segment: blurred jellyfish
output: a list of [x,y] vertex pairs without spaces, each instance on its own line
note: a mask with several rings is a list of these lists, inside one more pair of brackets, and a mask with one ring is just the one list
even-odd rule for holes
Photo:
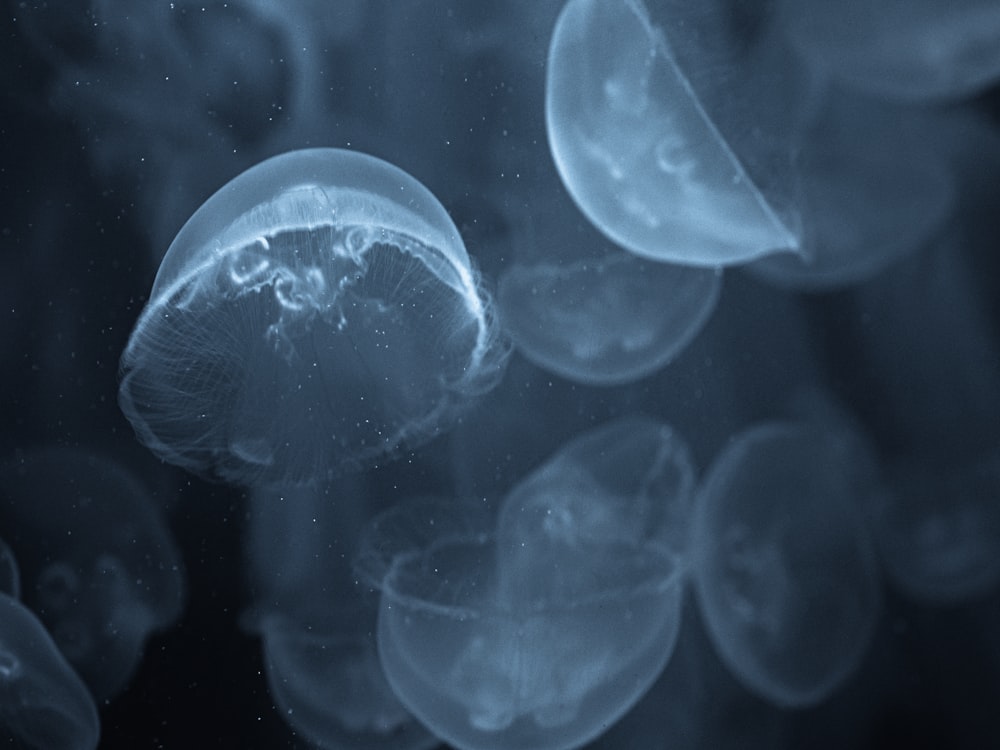
[[684,526],[693,478],[686,447],[668,427],[636,418],[609,425],[573,441],[509,495],[492,533],[475,505],[437,501],[405,503],[377,520],[367,535],[358,568],[383,592],[378,625],[379,656],[391,685],[405,705],[436,734],[458,748],[573,748],[595,738],[639,699],[669,659],[679,630]]
[[885,422],[883,440],[891,449],[889,480],[872,515],[888,579],[907,596],[928,604],[953,604],[990,593],[1000,581],[1000,398],[1000,350],[989,298],[982,284],[981,260],[970,255],[972,244],[964,231],[952,231],[872,284],[859,288],[854,295],[856,307],[851,316],[864,322],[858,333],[865,371],[872,372],[869,382]]
[[20,599],[21,594],[20,569],[13,551],[4,539],[0,539],[0,592],[14,599]]
[[950,469],[919,462],[908,462],[895,468],[877,511],[877,540],[888,579],[907,596],[928,604],[953,604],[987,595],[1000,586],[1000,454],[995,452],[983,460],[970,462]]
[[647,262],[624,252],[599,260],[566,264],[513,265],[501,279],[497,298],[506,329],[521,352],[539,366],[576,382],[595,385],[613,385],[627,383],[648,376],[670,363],[702,329],[715,307],[721,286],[721,273],[714,270]]
[[91,750],[97,747],[100,733],[99,717],[92,696],[55,645],[43,625],[27,608],[5,593],[0,593],[0,742],[7,746],[30,748],[34,750]]
[[874,631],[880,607],[880,592],[875,555],[859,507],[875,492],[873,462],[869,456],[858,455],[859,441],[846,439],[839,430],[828,432],[813,424],[769,423],[738,434],[713,464],[701,490],[694,521],[694,579],[703,619],[722,660],[748,688],[780,706],[807,706],[824,700],[856,672]]
[[180,557],[169,530],[142,484],[110,460],[73,449],[51,448],[8,461],[0,473],[0,522],[22,568],[24,601],[39,617],[60,649],[99,700],[120,694],[139,665],[146,641],[153,632],[170,626],[179,616],[184,598],[184,584]]
[[738,263],[779,251],[799,251],[799,234],[793,206],[792,136],[803,98],[794,96],[799,83],[791,79],[797,67],[773,59],[780,51],[773,34],[748,41],[747,29],[733,29],[731,9],[718,0],[699,3],[697,11],[679,0],[603,2],[596,0],[569,0],[558,20],[550,45],[546,89],[546,120],[551,151],[567,189],[593,223],[614,242],[639,255],[688,265],[719,266]]
[[889,99],[916,101],[952,99],[974,95],[1000,78],[1000,8],[994,0],[959,0],[945,4],[928,0],[848,0],[836,3],[811,0],[782,0],[779,7],[790,37],[805,59],[823,73],[850,87]]
[[411,716],[394,694],[382,673],[373,636],[379,602],[356,583],[351,567],[360,525],[367,518],[360,483],[349,479],[326,491],[314,487],[254,492],[247,548],[250,590],[255,594],[245,622],[262,637],[268,688],[283,717],[298,733],[327,750],[363,747],[372,750],[417,750],[435,745],[438,741]]
[[[512,584],[510,596],[536,598],[531,589],[539,587],[537,598],[543,602],[569,594],[574,585],[561,585],[559,576],[564,572],[571,577],[581,576],[581,584],[586,588],[587,568],[609,565],[600,552],[617,546],[640,547],[651,541],[663,545],[681,561],[686,555],[694,489],[694,469],[688,445],[672,428],[647,417],[623,417],[575,437],[521,482],[505,498],[497,524],[498,566],[503,584]],[[553,578],[536,575],[539,569],[548,571]],[[580,568],[569,561],[576,557]]]
[[415,446],[444,431],[472,398],[498,382],[509,349],[498,343],[491,301],[482,288],[453,222],[433,195],[408,174],[374,157],[335,148],[290,152],[253,167],[222,188],[199,209],[174,240],[160,268],[150,296],[122,358],[119,403],[143,443],[164,460],[196,473],[247,485],[308,482],[371,463],[405,446]]
[[945,143],[965,136],[947,116],[880,102],[832,90],[806,127],[798,163],[801,176],[802,244],[806,252],[801,255],[779,254],[763,257],[748,266],[753,273],[780,287],[796,290],[814,291],[860,283],[875,276],[905,256],[919,250],[941,233],[952,215],[956,200],[955,182]]
[[[67,7],[37,5],[20,9],[18,26],[55,70],[51,98],[55,107],[70,116],[86,133],[88,156],[103,175],[137,181],[143,188],[136,192],[142,227],[154,242],[158,259],[178,228],[220,180],[288,147],[311,131],[313,137],[330,139],[335,102],[364,101],[349,90],[359,79],[338,62],[361,36],[367,3],[362,0],[345,0],[332,4],[314,0],[218,0],[153,3],[131,0],[84,0]],[[345,76],[331,80],[328,70],[345,70]]]

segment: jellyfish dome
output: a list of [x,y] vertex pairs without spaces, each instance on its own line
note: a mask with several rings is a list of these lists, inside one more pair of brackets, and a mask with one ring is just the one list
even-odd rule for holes
[[751,691],[780,707],[806,707],[826,699],[858,671],[877,624],[881,601],[875,551],[860,510],[877,487],[867,444],[841,429],[804,422],[768,422],[739,433],[715,461],[703,483],[693,519],[693,576],[697,598],[708,632],[724,664]]
[[38,618],[25,606],[5,593],[0,593],[0,689],[4,698],[0,703],[0,740],[7,747],[42,748],[49,750],[91,750],[97,747],[100,735],[100,721],[94,700],[87,688],[62,655]]
[[374,633],[378,600],[358,585],[350,565],[357,534],[372,508],[359,475],[339,478],[330,486],[299,486],[288,491],[275,487],[250,493],[251,507],[246,545],[248,581],[255,600],[243,616],[244,624],[261,637],[264,666],[269,692],[284,721],[312,746],[331,750],[357,748],[368,750],[428,750],[439,743],[399,702],[385,678],[378,660]]
[[[437,736],[459,750],[501,750],[512,747],[541,750],[566,750],[584,745],[621,717],[651,685],[669,657],[676,639],[681,583],[675,558],[654,546],[620,556],[621,546],[610,545],[603,550],[604,574],[589,589],[551,590],[549,599],[509,597],[508,572],[500,569],[496,537],[487,531],[462,535],[455,521],[469,510],[461,503],[409,501],[389,512],[366,538],[367,557],[384,559],[380,579],[365,577],[382,591],[377,628],[378,653],[387,680],[404,705]],[[553,559],[543,551],[535,576],[545,577],[544,563]],[[422,545],[408,548],[402,538]]]
[[878,501],[875,525],[876,539],[888,581],[909,599],[928,605],[954,605],[988,596],[1000,583],[1000,453],[994,452],[983,458],[945,466],[924,457],[904,460],[891,470],[887,489]]
[[16,559],[19,580],[13,584],[97,700],[107,700],[124,692],[142,661],[148,638],[176,623],[184,606],[186,587],[181,556],[166,521],[145,486],[114,459],[81,449],[54,446],[22,452],[0,466],[0,523]]
[[494,386],[502,372],[507,349],[499,346],[491,299],[482,289],[455,225],[435,197],[409,174],[372,156],[340,149],[309,149],[282,154],[245,171],[213,195],[181,229],[163,260],[150,295],[122,357],[119,402],[141,441],[161,458],[194,473],[239,484],[304,483],[370,463],[402,447],[421,443],[443,430],[471,397]]
[[679,632],[683,572],[682,521],[687,515],[693,476],[686,445],[670,428],[643,418],[618,420],[574,439],[525,479],[505,499],[494,524],[484,521],[479,504],[426,500],[405,502],[377,518],[365,535],[357,566],[362,576],[382,592],[376,637],[380,660],[389,683],[405,706],[436,735],[461,750],[517,749],[558,750],[579,747],[597,737],[635,705],[670,659]]
[[[585,215],[605,236],[629,251],[656,260],[708,267],[738,264],[776,252],[800,251],[796,220],[761,179],[762,170],[771,186],[791,182],[787,153],[763,169],[748,170],[748,161],[773,161],[758,156],[771,148],[746,137],[749,132],[763,133],[762,120],[775,94],[791,88],[787,81],[775,82],[764,95],[755,94],[745,73],[760,64],[724,35],[726,13],[724,3],[700,3],[696,14],[684,3],[659,3],[655,18],[641,0],[608,3],[597,0],[568,0],[553,31],[548,60],[546,86],[546,123],[551,152],[564,184]],[[707,91],[700,84],[709,81],[716,89]]]

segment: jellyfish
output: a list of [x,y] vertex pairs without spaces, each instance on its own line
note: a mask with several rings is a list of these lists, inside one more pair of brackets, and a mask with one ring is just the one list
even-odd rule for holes
[[874,548],[862,516],[861,506],[875,494],[870,458],[857,453],[862,442],[845,437],[841,429],[825,430],[813,423],[773,422],[758,425],[736,435],[715,461],[703,483],[696,505],[693,538],[693,577],[699,605],[709,633],[723,663],[752,691],[781,707],[811,706],[825,699],[856,672],[874,632],[880,606],[880,589]]
[[[154,244],[157,262],[179,227],[217,183],[220,175],[230,175],[283,148],[280,144],[328,137],[341,120],[330,116],[346,101],[360,101],[349,89],[361,85],[353,70],[337,63],[361,37],[367,2],[346,0],[332,4],[308,0],[212,0],[205,2],[146,3],[141,0],[82,0],[71,8],[25,7],[17,27],[54,69],[51,98],[54,107],[72,118],[86,132],[87,154],[99,172],[114,179],[133,180],[142,185],[135,198],[142,229]],[[345,75],[331,79],[331,70],[345,70]]]
[[26,607],[5,593],[0,593],[0,738],[8,745],[39,750],[92,750],[97,747],[100,733],[99,719],[94,700],[83,683],[62,655],[43,625]]
[[[694,478],[693,461],[686,441],[668,425],[644,416],[621,417],[576,436],[522,481],[505,497],[497,523],[498,562],[502,583],[510,585],[510,596],[533,598],[536,585],[541,601],[568,594],[579,584],[586,589],[590,575],[605,575],[589,569],[608,565],[600,550],[616,546],[639,547],[651,542],[661,544],[685,566],[693,500]],[[538,568],[551,571],[550,576],[537,576]],[[561,581],[563,572],[570,578]]]
[[247,548],[248,587],[254,595],[243,621],[261,637],[268,689],[286,722],[300,735],[328,750],[362,747],[372,750],[426,750],[438,742],[401,704],[383,675],[373,634],[379,601],[358,585],[350,566],[361,524],[369,518],[362,485],[350,476],[329,487],[297,487],[253,492]]
[[805,126],[797,164],[800,175],[803,255],[773,254],[748,264],[749,271],[783,289],[818,291],[863,283],[918,251],[943,232],[956,207],[956,183],[948,151],[942,144],[967,137],[946,117],[833,89]]
[[715,307],[721,286],[721,273],[714,270],[649,262],[623,252],[595,261],[582,260],[569,264],[514,265],[501,278],[497,297],[504,324],[516,347],[538,366],[579,383],[597,385],[624,384],[648,376],[670,363],[702,329]]
[[414,178],[375,157],[340,149],[309,149],[276,156],[241,174],[211,197],[183,227],[162,262],[149,299],[122,356],[119,404],[142,442],[162,459],[197,474],[244,485],[307,483],[369,464],[443,433],[473,397],[496,385],[509,349],[500,342],[491,299],[480,283],[455,226],[439,202]]
[[679,630],[681,579],[683,525],[670,524],[669,518],[684,518],[693,479],[684,443],[670,428],[636,417],[607,425],[570,443],[507,497],[493,526],[478,503],[436,500],[405,502],[377,519],[366,535],[357,569],[382,593],[378,627],[378,656],[398,698],[437,735],[457,748],[574,748],[592,740],[625,713],[643,694],[669,659]]
[[10,460],[0,471],[0,523],[21,567],[23,599],[45,625],[59,649],[99,700],[121,694],[138,666],[149,635],[172,624],[181,613],[185,591],[181,559],[166,524],[142,483],[106,457],[68,448],[47,448]]
[[566,188],[594,225],[621,247],[648,258],[698,266],[731,265],[776,252],[799,252],[800,241],[795,208],[791,134],[798,118],[798,82],[791,80],[796,68],[764,57],[778,50],[773,34],[755,46],[729,32],[727,9],[719,2],[700,3],[696,14],[687,3],[659,2],[655,19],[641,0],[608,3],[597,0],[568,0],[558,20],[549,51],[545,99],[546,123],[551,151]]
[[780,12],[791,39],[804,58],[818,70],[843,85],[884,98],[912,102],[952,100],[974,95],[1000,78],[1000,9],[993,0],[959,0],[946,5],[928,0],[913,1],[909,0],[848,0],[836,3],[792,0],[781,0]]
[[981,286],[980,260],[969,255],[971,244],[966,232],[952,232],[905,262],[881,279],[857,291],[855,316],[866,322],[860,337],[866,372],[870,370],[881,411],[890,417],[887,427],[894,450],[885,487],[872,514],[879,548],[889,581],[906,596],[930,604],[952,604],[987,594],[1000,582],[1000,457],[1000,355],[989,297]]
[[954,466],[941,466],[925,461],[907,460],[895,467],[876,512],[877,541],[887,578],[909,598],[932,605],[950,605],[986,596],[1000,585],[1000,453],[995,450],[981,459],[962,462]]
[[649,376],[675,359],[706,324],[717,304],[722,274],[717,270],[648,261],[615,247],[589,223],[561,186],[557,172],[550,166],[537,168],[531,178],[530,201],[526,206],[506,204],[502,208],[509,230],[505,236],[490,243],[499,253],[511,253],[517,259],[501,273],[498,302],[504,327],[522,355],[541,368],[581,384],[601,386],[621,385]]

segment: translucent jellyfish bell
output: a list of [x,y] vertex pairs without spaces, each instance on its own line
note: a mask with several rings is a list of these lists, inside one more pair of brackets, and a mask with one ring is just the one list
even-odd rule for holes
[[[669,426],[644,417],[629,417],[616,420],[575,437],[515,487],[505,499],[497,523],[498,563],[502,582],[511,586],[510,595],[532,597],[535,586],[541,599],[567,595],[568,582],[559,583],[560,571],[586,578],[591,567],[609,565],[600,552],[616,545],[638,548],[650,544],[660,544],[681,561],[686,555],[693,499],[694,473],[692,458],[685,441]],[[537,569],[552,571],[547,576],[536,576]],[[575,564],[567,564],[570,558],[577,558]]]
[[[382,594],[378,625],[378,653],[387,677],[398,697],[431,731],[455,747],[470,750],[516,747],[550,749],[577,747],[596,736],[635,702],[666,662],[676,633],[680,584],[674,557],[651,548],[646,555],[632,555],[629,564],[608,562],[614,573],[580,599],[553,600],[535,607],[517,606],[498,594],[495,541],[491,535],[451,536],[454,525],[446,517],[462,513],[463,507],[444,503],[436,509],[408,502],[395,511],[401,521],[380,524],[380,531],[441,526],[445,533],[426,547],[397,553],[379,584]],[[385,549],[395,545],[370,540]]]
[[491,301],[481,287],[457,230],[438,200],[408,174],[374,157],[338,149],[313,149],[286,153],[249,169],[218,191],[188,221],[170,247],[122,359],[119,403],[142,441],[161,458],[193,472],[247,485],[308,481],[371,462],[402,447],[421,443],[445,429],[470,398],[496,384],[508,350],[498,345]]
[[701,330],[715,308],[721,287],[720,271],[649,262],[624,252],[598,260],[560,264],[514,265],[501,279],[497,297],[506,329],[521,352],[540,367],[579,383],[597,385],[623,384],[648,376],[670,363]]
[[360,525],[368,516],[360,482],[348,476],[329,487],[307,487],[253,492],[247,547],[249,582],[255,598],[244,620],[261,637],[269,691],[283,718],[300,735],[328,750],[363,747],[367,750],[425,750],[438,742],[401,704],[384,677],[377,655],[374,633],[379,601],[360,585],[350,569]]
[[827,431],[815,425],[790,423],[765,424],[738,434],[716,460],[704,482],[695,510],[693,551],[696,592],[706,626],[723,662],[752,691],[781,706],[805,706],[821,702],[856,671],[874,632],[881,601],[874,549],[862,519],[860,504],[873,493],[870,457],[857,454],[861,443],[836,430]]
[[614,423],[576,440],[507,496],[494,533],[483,521],[477,506],[439,501],[406,503],[378,519],[368,532],[358,568],[383,592],[378,627],[379,655],[389,681],[404,704],[437,735],[458,748],[574,748],[594,738],[629,709],[655,679],[672,653],[680,622],[682,544],[693,476],[683,442],[667,427],[636,418]]
[[889,580],[910,598],[933,605],[949,605],[988,595],[1000,585],[1000,452],[977,461],[968,461],[957,466],[942,466],[926,461],[909,461],[896,467],[878,508],[876,526],[879,549]]
[[858,284],[872,278],[936,238],[954,212],[957,195],[953,168],[943,144],[967,140],[969,135],[938,114],[878,101],[833,89],[805,127],[799,157],[804,255],[774,254],[750,263],[749,270],[781,288],[815,291]]
[[23,600],[40,617],[57,645],[99,700],[120,694],[138,666],[149,635],[172,624],[179,615],[185,598],[181,558],[166,524],[143,486],[136,479],[106,458],[68,449],[49,449],[26,455],[5,465],[0,473],[0,523],[21,567]]
[[92,696],[55,645],[41,622],[24,606],[6,594],[0,593],[0,736],[5,746],[58,750],[91,750],[97,747],[100,733],[99,717]]
[[[725,38],[728,10],[715,1],[700,3],[696,14],[687,3],[659,2],[654,6],[679,37],[688,36],[690,50],[679,49],[666,29],[655,24],[643,0],[569,0],[561,13],[551,40],[546,81],[546,121],[552,154],[568,191],[591,221],[612,240],[638,255],[690,265],[719,266],[738,263],[781,250],[798,250],[799,242],[792,215],[785,210],[786,200],[775,196],[791,184],[791,146],[786,144],[784,155],[770,161],[764,154],[773,144],[763,144],[761,111],[788,88],[787,81],[773,81],[762,91],[755,91],[744,71],[756,63],[739,49],[737,40]],[[795,118],[785,109],[786,124]],[[760,177],[766,170],[767,190]],[[755,168],[748,173],[751,155]]]

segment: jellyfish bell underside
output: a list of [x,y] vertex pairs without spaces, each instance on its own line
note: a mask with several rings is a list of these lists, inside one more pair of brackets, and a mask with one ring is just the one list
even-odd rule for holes
[[705,325],[717,303],[721,287],[720,271],[647,261],[622,252],[599,261],[582,261],[569,264],[515,265],[502,276],[497,297],[505,325],[518,350],[538,366],[576,382],[593,385],[619,385],[646,377],[665,367],[678,356]]
[[655,679],[669,657],[676,636],[680,589],[676,574],[672,577],[673,556],[651,552],[615,569],[627,578],[587,599],[517,602],[498,596],[492,537],[446,542],[431,550],[398,559],[384,585],[378,624],[379,655],[388,680],[403,703],[438,736],[459,748],[574,748],[594,738],[630,708]]
[[584,213],[608,238],[630,251],[652,259],[699,266],[722,266],[740,263],[775,252],[799,252],[799,239],[789,220],[780,216],[761,192],[708,113],[674,56],[664,31],[654,25],[642,0],[608,3],[597,0],[570,0],[559,17],[550,46],[546,87],[546,121],[551,150],[564,184]]
[[574,748],[598,736],[642,696],[670,658],[679,631],[683,575],[683,540],[694,479],[687,446],[669,427],[644,417],[625,417],[572,439],[507,495],[496,519],[490,521],[475,503],[409,502],[377,518],[365,541],[364,574],[381,592],[378,631],[379,655],[388,681],[406,707],[438,736],[459,748]]
[[305,483],[367,465],[404,447],[412,447],[440,433],[471,398],[494,385],[502,371],[507,349],[498,344],[490,299],[482,289],[453,223],[435,198],[411,176],[374,157],[336,149],[312,149],[276,156],[237,177],[204,204],[177,236],[160,268],[151,296],[123,355],[119,401],[141,440],[160,457],[195,473],[245,485]]
[[[268,686],[275,703],[287,713],[287,720],[291,726],[321,747],[346,750],[360,746],[374,750],[426,750],[438,744],[436,738],[417,722],[399,701],[386,680],[370,633],[321,632],[277,615],[264,617],[259,626],[262,636]],[[374,624],[373,611],[370,626]]]

